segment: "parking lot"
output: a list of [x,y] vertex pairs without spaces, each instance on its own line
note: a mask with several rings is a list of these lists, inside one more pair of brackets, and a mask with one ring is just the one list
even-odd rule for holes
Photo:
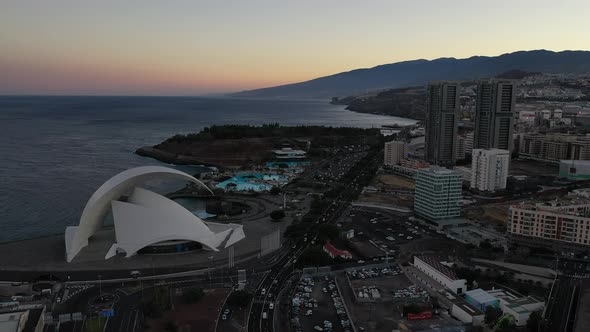
[[336,288],[334,279],[330,277],[325,276],[313,278],[307,277],[302,279],[297,287],[292,299],[291,308],[291,322],[292,326],[295,331],[306,331],[349,332],[353,330],[349,327],[351,323],[344,309],[341,297]]
[[[381,251],[380,255],[387,255],[394,258],[398,253],[398,247],[415,241],[437,237],[442,237],[434,231],[416,221],[413,221],[413,217],[406,217],[397,215],[389,211],[361,207],[357,207],[350,210],[349,215],[344,218],[344,222],[349,224],[355,231],[355,238],[356,242],[362,241],[363,245],[357,244],[359,250],[370,245],[377,248]],[[363,255],[368,258],[376,255]],[[371,254],[376,253],[373,249]]]
[[404,276],[402,271],[396,263],[388,266],[361,268],[348,269],[346,273],[349,285],[355,297],[356,302],[360,303],[375,302],[425,302],[428,298],[427,292],[414,284]]

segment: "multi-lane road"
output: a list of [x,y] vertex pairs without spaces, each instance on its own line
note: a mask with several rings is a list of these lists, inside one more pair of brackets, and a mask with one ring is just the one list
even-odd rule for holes
[[[275,306],[279,295],[283,288],[289,286],[288,282],[294,270],[294,266],[299,258],[310,245],[315,242],[317,235],[312,238],[310,237],[305,241],[299,241],[293,246],[288,254],[283,256],[272,268],[258,286],[253,302],[248,322],[248,332],[262,332],[273,331],[273,311],[276,309],[270,309],[271,302]],[[367,163],[345,187],[340,193],[318,218],[315,225],[324,224],[335,223],[348,208],[352,200],[357,196],[361,189],[357,182],[358,178],[371,163]],[[307,234],[313,234],[315,229],[310,229]]]

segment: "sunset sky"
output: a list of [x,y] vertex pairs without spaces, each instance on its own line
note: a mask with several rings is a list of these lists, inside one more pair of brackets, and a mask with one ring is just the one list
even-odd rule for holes
[[302,81],[343,71],[406,60],[451,57],[463,58],[475,55],[496,55],[521,50],[545,49],[556,50],[590,50],[590,0],[440,1],[436,0],[396,1],[301,0],[183,1],[172,0],[66,1],[0,0],[0,94],[185,95],[193,95],[250,89]]

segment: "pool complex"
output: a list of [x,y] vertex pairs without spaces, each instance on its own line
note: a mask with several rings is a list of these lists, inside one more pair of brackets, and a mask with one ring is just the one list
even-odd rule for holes
[[279,186],[286,184],[288,181],[288,177],[283,175],[277,174],[248,173],[246,174],[240,174],[217,184],[215,186],[219,188],[240,191],[246,191],[250,190],[257,191],[268,191],[274,186],[278,185]]

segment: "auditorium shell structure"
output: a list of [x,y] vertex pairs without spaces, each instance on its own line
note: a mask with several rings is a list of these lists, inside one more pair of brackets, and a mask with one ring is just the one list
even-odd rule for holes
[[[201,186],[213,194],[201,181],[185,173],[171,168],[156,166],[145,166],[130,169],[118,174],[107,181],[91,196],[84,209],[78,226],[68,226],[65,233],[66,259],[70,263],[82,249],[88,245],[88,241],[103,225],[105,216],[112,210],[115,233],[115,240],[106,254],[105,259],[121,254],[129,257],[148,247],[164,243],[198,243],[204,250],[219,251],[245,238],[242,225],[205,222],[179,204],[168,198],[137,186],[147,181],[164,177],[185,180]],[[125,201],[121,199],[124,195],[129,195]]]

